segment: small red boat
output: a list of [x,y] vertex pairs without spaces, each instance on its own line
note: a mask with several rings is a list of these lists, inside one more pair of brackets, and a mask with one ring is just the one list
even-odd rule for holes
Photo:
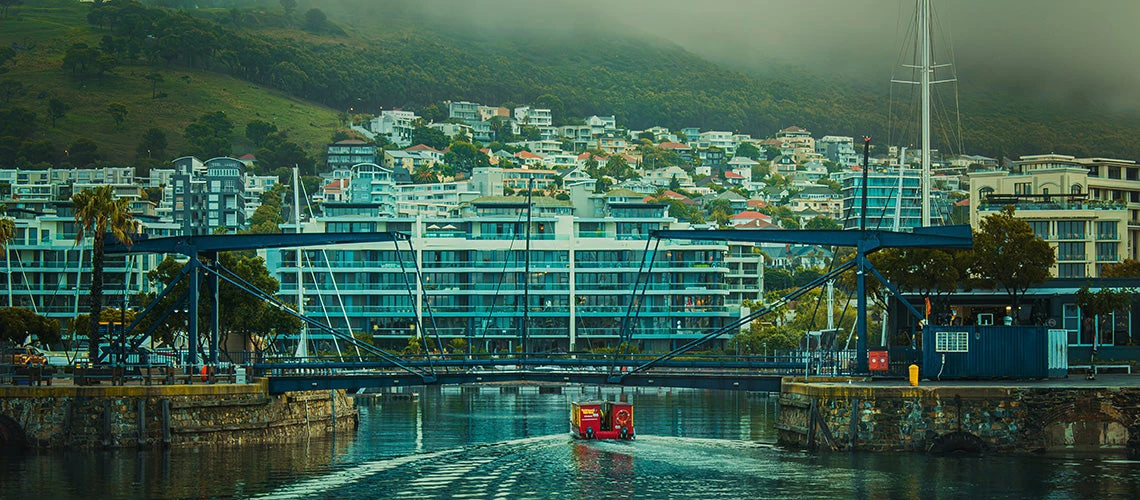
[[633,407],[632,403],[614,402],[572,402],[570,420],[571,433],[578,439],[634,439],[633,414]]

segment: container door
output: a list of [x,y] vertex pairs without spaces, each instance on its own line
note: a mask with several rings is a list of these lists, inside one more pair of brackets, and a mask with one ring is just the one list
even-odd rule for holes
[[1068,372],[1068,355],[1067,351],[1068,343],[1068,334],[1066,330],[1060,329],[1052,329],[1048,331],[1048,351],[1049,363],[1048,365],[1049,377],[1064,377]]

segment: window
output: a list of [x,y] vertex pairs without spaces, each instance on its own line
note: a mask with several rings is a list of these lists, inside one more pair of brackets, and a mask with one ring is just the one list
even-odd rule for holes
[[1071,194],[1081,194],[1083,189],[1081,185],[1079,184],[1074,184],[1071,188],[1070,190]]
[[1033,230],[1034,234],[1039,237],[1043,239],[1049,239],[1050,235],[1049,229],[1050,225],[1050,221],[1028,221]]
[[1058,250],[1057,252],[1059,261],[1067,261],[1084,260],[1085,254],[1085,244],[1082,242],[1064,242],[1058,244]]
[[1024,183],[1015,183],[1014,188],[1015,194],[1020,195],[1032,194],[1031,183],[1026,182]]
[[1076,278],[1085,277],[1085,264],[1081,263],[1067,263],[1058,265],[1058,278]]
[[1057,221],[1057,239],[1083,239],[1085,236],[1085,221]]
[[1117,221],[1096,221],[1097,233],[1097,239],[1105,240],[1112,239],[1114,240],[1118,238],[1117,225],[1118,227]]
[[1096,253],[1097,261],[1106,262],[1113,262],[1118,260],[1118,243],[1114,242],[1110,242],[1108,243],[1096,243]]
[[1081,344],[1080,333],[1080,309],[1074,304],[1064,304],[1062,308],[1063,318],[1062,326],[1068,333],[1068,343],[1071,345],[1077,345]]

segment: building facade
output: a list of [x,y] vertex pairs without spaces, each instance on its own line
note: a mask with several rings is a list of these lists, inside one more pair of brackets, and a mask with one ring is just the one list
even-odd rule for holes
[[[655,253],[651,271],[643,261],[650,232],[657,229],[683,226],[666,216],[667,205],[631,199],[601,199],[602,210],[590,216],[573,216],[574,207],[562,202],[535,200],[530,227],[530,258],[526,259],[526,204],[522,197],[477,199],[458,217],[377,218],[366,214],[341,213],[306,224],[305,232],[398,231],[411,235],[411,249],[365,245],[306,250],[302,255],[307,313],[338,328],[369,334],[381,345],[400,348],[420,327],[439,334],[444,340],[462,339],[479,349],[509,351],[517,348],[524,318],[528,320],[529,351],[582,350],[616,343],[624,317],[632,314],[633,340],[647,349],[666,349],[698,337],[739,317],[739,300],[759,297],[760,255],[744,247],[732,248],[721,242],[664,241]],[[297,265],[295,250],[265,250],[269,270],[281,281],[284,300],[297,300]],[[634,287],[639,284],[648,288],[633,314]]]

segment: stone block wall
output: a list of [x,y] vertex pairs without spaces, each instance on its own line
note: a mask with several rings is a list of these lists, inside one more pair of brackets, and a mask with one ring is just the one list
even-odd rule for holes
[[353,400],[342,391],[308,391],[269,396],[266,385],[258,383],[178,386],[70,387],[0,387],[0,414],[19,426],[31,446],[44,448],[141,447],[166,445],[217,444],[225,445],[286,442],[335,430],[344,432],[353,430],[357,424],[357,414]]
[[[849,385],[838,383],[806,383],[785,379],[777,428],[780,443],[804,448],[812,436],[817,446],[827,446],[823,425],[833,438],[835,448],[880,451],[949,451],[964,446],[976,445],[988,451],[1005,452],[1060,450],[1090,451],[1112,449],[1140,452],[1140,387],[1090,387],[1086,388],[970,386],[910,388],[897,386]],[[812,419],[813,408],[818,418]]]

